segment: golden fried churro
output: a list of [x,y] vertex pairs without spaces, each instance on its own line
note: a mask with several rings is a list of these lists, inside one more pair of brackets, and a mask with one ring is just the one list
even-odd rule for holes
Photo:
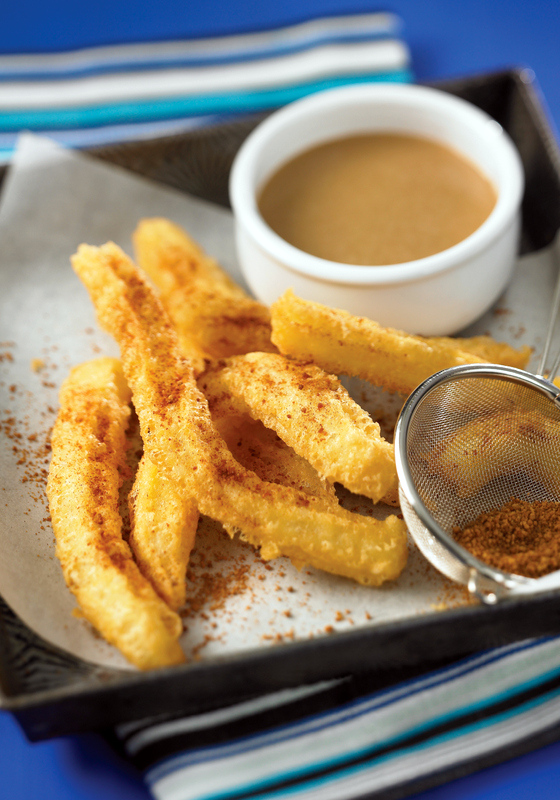
[[450,345],[451,339],[429,339],[410,335],[400,331],[382,327],[373,321],[297,297],[289,290],[271,306],[273,332],[272,339],[281,352],[303,360],[311,360],[330,373],[358,376],[388,390],[408,394],[425,379],[439,370],[457,365],[484,362],[482,357]]
[[330,481],[342,483],[350,491],[364,495],[377,502],[386,494],[395,491],[397,483],[393,446],[381,436],[379,425],[353,400],[337,378],[311,363],[291,360],[279,354],[252,353],[212,363],[198,381],[203,393],[215,396],[227,391],[240,402],[240,410],[245,411],[275,431],[281,439],[312,464],[320,475]]
[[454,352],[458,350],[476,356],[486,362],[505,365],[523,369],[527,366],[532,354],[532,348],[526,345],[516,349],[506,343],[496,341],[492,337],[482,335],[465,338],[457,337],[417,337],[431,345],[450,349]]
[[209,404],[212,420],[234,457],[241,465],[257,474],[262,480],[295,488],[322,500],[324,510],[337,510],[339,503],[334,486],[326,480],[321,478],[313,466],[282,441],[274,431],[264,426],[260,421],[252,419],[248,414],[238,414],[236,401],[231,396],[222,394],[214,396],[209,392],[206,396]]
[[129,542],[142,574],[148,578],[157,592],[171,608],[178,610],[186,601],[186,572],[189,558],[195,539],[199,516],[196,500],[177,491],[175,483],[166,478],[165,474],[144,454],[140,461],[133,486],[129,496],[129,506],[131,526]]
[[373,585],[398,576],[405,564],[407,554],[406,527],[396,515],[380,521],[340,509],[337,513],[323,511],[319,500],[302,492],[260,480],[256,474],[243,468],[233,457],[212,423],[207,401],[196,385],[191,365],[181,357],[177,337],[159,301],[134,265],[116,245],[110,242],[99,249],[82,244],[71,262],[91,294],[101,324],[120,344],[124,371],[132,391],[145,449],[150,459],[188,494],[196,498],[200,512],[220,521],[229,533],[241,531],[246,539],[261,549],[262,557],[269,558],[283,554],[300,563],[305,563]]
[[458,497],[472,497],[492,480],[514,472],[523,472],[531,479],[542,483],[553,491],[554,496],[558,495],[560,480],[556,458],[556,448],[546,446],[557,441],[560,434],[560,424],[536,410],[509,409],[495,412],[468,422],[443,441],[441,445],[424,458],[430,470],[438,473],[456,486]]
[[109,642],[118,647],[130,662],[143,670],[184,662],[184,655],[178,643],[182,628],[181,620],[160,598],[136,566],[129,548],[122,538],[119,505],[120,470],[124,468],[126,443],[125,432],[128,420],[130,393],[123,376],[120,361],[109,358],[101,358],[74,368],[61,387],[60,409],[52,434],[52,455],[47,490],[58,555],[67,585],[74,594],[84,616]]
[[256,350],[275,351],[270,339],[270,316],[268,308],[247,295],[212,258],[206,255],[181,227],[162,217],[141,220],[132,236],[137,262],[158,288],[162,302],[178,333],[181,347],[187,356],[194,359],[195,369],[201,370],[204,358],[222,357]]

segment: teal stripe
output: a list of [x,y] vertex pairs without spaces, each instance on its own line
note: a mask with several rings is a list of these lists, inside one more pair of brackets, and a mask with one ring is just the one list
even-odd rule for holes
[[[375,754],[375,752],[398,744],[404,740],[466,715],[488,708],[560,675],[560,668],[556,668],[489,698],[466,706],[457,708],[407,730],[373,746],[309,765],[243,786],[213,794],[201,796],[200,800],[226,800],[241,792],[268,791],[266,797],[273,797],[278,794],[293,793],[302,789],[303,783],[277,791],[266,788],[279,781],[304,779],[309,773],[342,765],[335,776],[349,775],[371,767],[371,763],[351,766],[344,768],[344,763],[353,759]],[[428,742],[410,746],[396,753],[378,757],[379,763],[407,752],[429,747],[434,743],[460,737],[465,732],[494,724],[493,720],[507,719],[525,710],[539,705],[560,694],[560,687],[530,701],[523,703],[508,711],[502,712],[492,717],[492,722],[486,719],[437,736]],[[162,778],[174,772],[173,762],[181,761],[181,757],[161,763],[146,775],[147,783],[153,786]],[[305,787],[319,785],[333,779],[333,776],[324,776],[305,781]],[[373,715],[371,724],[376,724]]]
[[[477,721],[464,726],[457,730],[440,734],[426,741],[400,749],[398,752],[385,754],[377,758],[376,764],[381,764],[404,756],[434,748],[451,740],[459,738],[487,727],[491,727],[544,704],[558,697],[560,689],[556,689],[532,700],[527,701],[514,708],[494,715],[491,721],[487,719]],[[359,772],[372,768],[371,762],[339,770],[335,775],[319,777],[296,785],[278,790],[268,791],[264,787],[266,794],[260,796],[267,799],[290,794],[294,795],[299,792],[324,785],[334,779],[349,777]],[[226,800],[231,794],[207,797],[201,800]],[[258,800],[259,795],[255,795],[253,800]]]
[[408,69],[380,73],[355,74],[274,89],[252,92],[224,93],[212,95],[191,96],[88,106],[64,107],[45,109],[30,109],[0,112],[0,131],[32,130],[37,131],[46,129],[57,130],[73,128],[101,126],[111,124],[127,124],[189,116],[231,113],[252,112],[280,106],[314,92],[343,85],[368,82],[411,82],[412,76]]

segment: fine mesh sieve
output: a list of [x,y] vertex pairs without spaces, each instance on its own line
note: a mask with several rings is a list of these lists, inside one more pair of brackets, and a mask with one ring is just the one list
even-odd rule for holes
[[559,357],[547,377],[543,377],[560,299],[560,279],[556,288],[544,352],[536,375],[516,368],[489,364],[479,364],[455,367],[437,373],[426,380],[410,395],[402,409],[395,431],[395,449],[401,509],[411,535],[421,551],[434,566],[454,581],[464,584],[485,603],[494,603],[505,596],[534,593],[560,587],[560,570],[538,578],[529,578],[503,571],[481,561],[456,542],[452,534],[454,527],[462,528],[484,512],[502,507],[513,498],[528,501],[560,501],[560,389],[552,382],[558,370]]

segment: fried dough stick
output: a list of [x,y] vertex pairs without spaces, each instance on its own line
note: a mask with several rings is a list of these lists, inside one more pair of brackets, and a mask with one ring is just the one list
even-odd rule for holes
[[394,515],[380,521],[340,509],[337,513],[323,512],[320,501],[302,492],[260,480],[256,474],[243,468],[233,457],[213,425],[206,399],[196,385],[191,364],[181,357],[176,334],[156,296],[130,260],[115,244],[109,243],[100,248],[82,245],[72,260],[73,266],[90,292],[100,323],[120,344],[125,377],[131,387],[146,453],[187,494],[196,498],[200,512],[221,522],[230,534],[240,530],[245,538],[260,549],[265,560],[283,554],[300,563],[305,563],[373,585],[398,576],[407,562],[406,525]]
[[397,330],[382,327],[371,320],[314,302],[303,300],[288,291],[271,306],[273,334],[272,339],[282,353],[304,360],[311,360],[328,372],[358,376],[388,390],[408,394],[425,379],[441,369],[463,364],[482,363],[485,359],[466,351],[464,341],[461,350],[452,346],[453,339],[430,339],[413,336]]
[[[206,290],[217,293],[216,299],[227,303],[227,314],[236,314],[236,336],[242,332],[243,339],[237,338],[234,346],[226,348],[242,352],[255,348],[275,350],[270,341],[270,323],[268,310],[248,297],[217,264],[202,253],[200,249],[180,227],[163,218],[151,218],[140,222],[133,236],[138,261],[159,289],[162,302],[173,322],[186,355],[190,352],[196,356],[200,368],[200,357],[207,358],[212,354],[200,348],[200,326],[193,321],[194,305],[204,303]],[[299,488],[306,492],[328,498],[331,506],[338,503],[333,487],[321,480],[313,468],[262,426],[258,427],[242,417],[236,417],[231,408],[226,409],[221,405],[218,420],[213,412],[213,419],[237,460],[254,471],[265,480]],[[221,325],[223,320],[217,317],[209,320],[214,324]],[[243,319],[249,308],[254,318]],[[146,560],[148,565],[155,562],[151,554]],[[205,314],[211,310],[206,306]]]
[[506,343],[496,341],[492,337],[480,335],[467,338],[453,337],[418,337],[432,346],[450,347],[453,351],[459,350],[478,357],[484,361],[524,369],[529,362],[532,352],[532,348],[525,345],[518,349],[512,347]]
[[338,510],[339,502],[333,485],[320,477],[314,467],[280,439],[276,433],[245,413],[239,414],[237,401],[228,394],[221,393],[215,397],[209,393],[207,397],[212,419],[217,429],[235,458],[241,465],[257,474],[262,480],[298,489],[321,500],[324,510]]
[[145,453],[140,461],[133,486],[128,498],[131,526],[129,543],[142,574],[149,579],[155,590],[172,609],[178,610],[186,601],[186,572],[191,551],[194,545],[199,516],[196,501],[178,491],[175,483],[169,480]]
[[493,413],[468,422],[445,440],[433,453],[426,455],[425,460],[431,471],[437,472],[456,485],[458,497],[469,497],[475,495],[490,481],[513,472],[524,472],[532,479],[542,483],[557,496],[560,488],[560,478],[556,456],[557,450],[555,444],[560,436],[560,423],[545,416],[536,410],[512,409]]
[[141,219],[133,235],[136,262],[148,275],[159,290],[161,301],[178,333],[180,345],[187,356],[193,359],[195,367],[200,372],[205,358],[222,357],[256,350],[276,351],[270,340],[270,314],[268,308],[247,295],[212,258],[206,255],[181,227],[164,218]]
[[377,502],[387,494],[396,492],[397,480],[393,446],[381,436],[379,425],[353,400],[337,378],[311,363],[291,360],[279,354],[252,353],[213,363],[199,379],[199,385],[206,396],[229,392],[239,402],[239,410],[247,412],[277,433],[281,439],[312,464],[320,475],[329,481],[342,483],[350,491],[364,495]]
[[47,489],[58,557],[68,586],[75,596],[84,616],[106,640],[117,647],[131,663],[144,670],[179,663],[186,660],[177,640],[183,630],[181,620],[163,601],[140,572],[121,534],[121,519],[118,508],[121,477],[119,473],[125,462],[125,432],[128,421],[130,393],[118,359],[101,358],[74,368],[61,387],[60,409],[52,434],[52,454]]

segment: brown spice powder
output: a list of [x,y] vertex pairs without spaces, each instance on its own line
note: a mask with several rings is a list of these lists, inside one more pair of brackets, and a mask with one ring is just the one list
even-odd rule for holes
[[456,540],[476,557],[493,567],[509,572],[532,578],[537,578],[554,571],[560,569],[560,503],[549,501],[528,502],[514,498],[504,506],[484,513],[463,529],[455,528],[453,534]]

